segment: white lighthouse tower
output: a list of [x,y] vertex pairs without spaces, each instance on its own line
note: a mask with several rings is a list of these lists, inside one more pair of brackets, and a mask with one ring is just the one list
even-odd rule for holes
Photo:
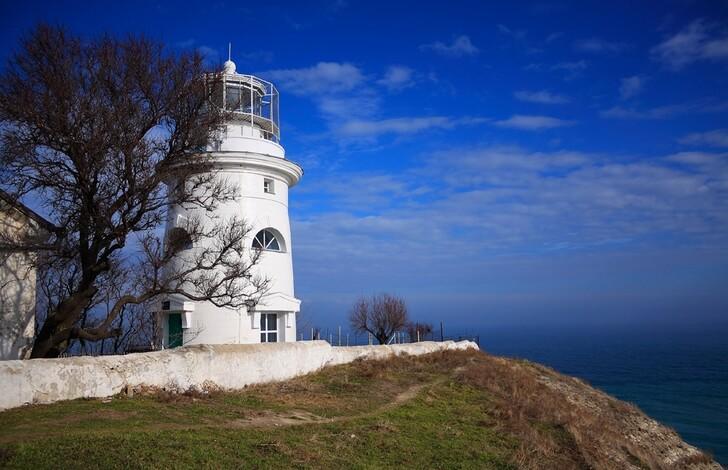
[[[234,62],[227,60],[222,75],[222,102],[231,116],[218,140],[208,145],[206,151],[220,177],[238,185],[239,193],[234,202],[222,205],[215,216],[223,218],[242,217],[252,229],[249,249],[265,250],[254,269],[261,275],[270,279],[269,289],[257,304],[237,309],[218,307],[209,302],[192,302],[180,297],[172,297],[162,302],[158,323],[161,345],[166,348],[190,344],[229,344],[296,341],[296,316],[300,308],[300,302],[294,295],[291,234],[288,210],[288,190],[301,179],[303,171],[298,165],[285,159],[285,150],[280,144],[279,111],[279,94],[273,84],[256,77],[237,73]],[[178,206],[170,206],[168,218],[167,231],[183,225],[190,214]]]

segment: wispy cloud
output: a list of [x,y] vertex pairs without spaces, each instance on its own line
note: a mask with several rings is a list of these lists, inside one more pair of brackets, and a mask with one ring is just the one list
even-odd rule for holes
[[728,148],[728,128],[723,129],[718,129],[705,132],[691,133],[679,139],[680,144],[698,146],[703,145],[713,147],[723,147]]
[[473,56],[479,54],[479,49],[471,41],[467,35],[461,35],[456,38],[449,44],[438,41],[420,46],[420,50],[425,51],[430,51],[445,56],[454,57]]
[[348,94],[316,95],[310,97],[316,102],[319,109],[325,118],[339,121],[343,119],[351,119],[356,117],[369,116],[376,114],[379,109],[380,100],[378,96],[368,89],[364,89],[354,93]]
[[511,37],[516,40],[522,40],[526,37],[527,31],[525,30],[518,30],[512,29],[503,24],[497,24],[497,28],[500,33],[505,35]]
[[550,43],[550,40],[555,40],[558,35],[549,35],[545,42],[537,44],[533,41],[529,41],[527,37],[528,32],[524,29],[517,29],[509,27],[503,24],[497,24],[496,27],[501,36],[505,37],[516,46],[528,54],[543,53],[542,45]]
[[328,93],[334,93],[353,90],[364,82],[365,78],[360,69],[354,65],[348,63],[326,62],[320,62],[315,65],[307,68],[268,70],[260,74],[286,88],[288,92],[300,95]]
[[378,112],[379,98],[372,88],[367,85],[367,79],[361,69],[352,64],[344,62],[320,62],[312,66],[303,68],[270,70],[257,73],[261,76],[272,81],[287,92],[296,95],[308,98],[314,102],[325,119],[338,121],[355,117],[368,116]]
[[536,131],[574,125],[575,121],[565,120],[549,116],[529,115],[514,115],[507,119],[498,121],[494,123],[498,127],[518,129],[532,131]]
[[545,90],[539,91],[517,91],[513,94],[519,101],[547,104],[562,104],[567,103],[571,100],[567,96],[550,92]]
[[[628,163],[603,155],[564,150],[549,152],[532,151],[518,146],[477,146],[451,149],[428,154],[394,178],[388,173],[349,173],[344,185],[340,174],[318,184],[315,196],[338,202],[333,207],[294,219],[299,257],[306,270],[325,265],[330,270],[345,269],[348,274],[356,266],[367,266],[362,272],[377,278],[368,280],[381,285],[383,275],[416,276],[418,284],[424,282],[428,266],[437,265],[439,272],[461,272],[471,261],[473,272],[482,273],[482,262],[490,253],[502,256],[526,250],[533,256],[539,251],[576,250],[613,244],[649,245],[652,236],[664,239],[666,234],[686,240],[707,240],[728,232],[728,167],[725,154],[686,153]],[[452,252],[468,252],[468,257],[452,257]],[[447,250],[433,250],[432,246],[444,246]]]
[[613,54],[618,53],[628,48],[628,44],[620,42],[613,42],[594,37],[593,38],[577,40],[574,44],[574,49],[580,52],[595,53],[608,53]]
[[343,136],[350,137],[376,137],[385,134],[396,134],[401,135],[412,134],[434,129],[451,129],[457,126],[466,125],[471,125],[485,122],[484,118],[454,118],[442,116],[433,116],[429,117],[415,117],[395,118],[379,120],[353,120],[345,123],[336,129],[337,133]]
[[722,112],[728,109],[728,102],[715,102],[712,100],[700,100],[698,101],[647,108],[639,108],[619,106],[619,105],[600,112],[600,116],[605,118],[628,119],[655,119],[655,120],[672,118],[680,115],[705,113]]
[[545,43],[549,44],[563,37],[565,33],[561,32],[555,32],[550,34],[545,38]]
[[[439,318],[443,309],[451,313],[447,321],[469,323],[490,303],[498,310],[513,312],[511,298],[533,298],[522,306],[525,311],[541,311],[543,300],[533,293],[558,291],[552,301],[561,311],[580,289],[586,302],[601,294],[607,300],[617,293],[642,299],[651,287],[663,302],[666,294],[661,284],[633,287],[620,281],[687,269],[692,272],[709,258],[708,266],[724,266],[728,227],[728,155],[693,152],[638,160],[618,156],[564,150],[544,152],[517,146],[464,146],[426,153],[410,160],[399,161],[404,166],[395,175],[388,169],[344,173],[338,172],[308,183],[313,189],[305,195],[298,193],[294,201],[308,200],[312,210],[296,209],[291,224],[297,252],[297,287],[311,307],[338,317],[361,292],[377,292],[387,285],[400,290],[421,314]],[[604,308],[608,311],[626,307],[618,301]],[[472,301],[452,309],[465,297]],[[575,310],[582,313],[583,300]]]
[[685,108],[681,105],[671,105],[667,106],[663,106],[643,109],[629,108],[621,106],[615,106],[599,112],[600,116],[605,118],[622,119],[666,119],[685,112]]
[[647,79],[643,76],[635,75],[637,76],[626,77],[621,79],[620,87],[619,91],[621,100],[626,100],[631,98],[639,94],[643,91],[644,85]]
[[381,93],[373,84],[382,86],[391,91],[397,91],[413,86],[417,79],[416,71],[400,64],[389,67],[382,78],[374,80],[359,68],[349,63],[320,62],[314,66],[294,69],[283,69],[261,72],[260,75],[273,81],[288,92],[312,100],[316,105],[327,126],[328,135],[334,139],[338,145],[349,146],[372,142],[384,136],[404,136],[437,129],[451,129],[459,126],[479,124],[487,119],[476,117],[425,116],[382,117],[381,102]]
[[415,77],[414,70],[408,67],[400,65],[394,65],[389,67],[382,78],[376,82],[391,91],[399,91],[412,86],[415,84]]
[[551,70],[565,72],[565,79],[570,80],[580,77],[588,66],[586,60],[580,60],[578,61],[573,61],[561,62],[551,66]]
[[728,60],[728,37],[714,26],[701,18],[692,22],[683,29],[656,46],[651,51],[652,57],[674,70],[679,70],[691,63],[703,60]]

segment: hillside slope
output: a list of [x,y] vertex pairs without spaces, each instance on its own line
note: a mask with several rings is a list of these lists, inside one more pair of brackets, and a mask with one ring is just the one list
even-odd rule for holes
[[363,361],[329,368],[291,381],[252,387],[240,392],[205,391],[176,395],[159,391],[136,391],[135,397],[119,397],[109,400],[79,400],[51,405],[36,405],[0,413],[0,468],[120,468],[133,467],[180,468],[186,467],[319,468],[404,466],[410,468],[491,468],[720,469],[718,464],[631,405],[619,401],[577,380],[536,364],[492,356],[474,351],[454,351],[417,357],[402,357],[381,361]]

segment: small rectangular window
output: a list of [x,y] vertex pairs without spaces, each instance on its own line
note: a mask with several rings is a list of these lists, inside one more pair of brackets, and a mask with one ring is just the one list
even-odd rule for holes
[[271,179],[266,178],[265,177],[263,186],[265,194],[266,193],[273,194],[275,193],[274,188],[274,181]]
[[278,328],[278,321],[277,314],[261,314],[261,319],[260,323],[261,327],[261,342],[277,342],[278,340],[277,332]]

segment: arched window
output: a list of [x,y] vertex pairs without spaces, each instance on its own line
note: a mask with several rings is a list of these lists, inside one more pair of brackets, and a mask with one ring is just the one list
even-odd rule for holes
[[265,229],[258,232],[254,239],[252,244],[253,248],[266,250],[273,251],[283,251],[283,245],[282,240],[279,240],[277,235],[272,231],[268,229]]

